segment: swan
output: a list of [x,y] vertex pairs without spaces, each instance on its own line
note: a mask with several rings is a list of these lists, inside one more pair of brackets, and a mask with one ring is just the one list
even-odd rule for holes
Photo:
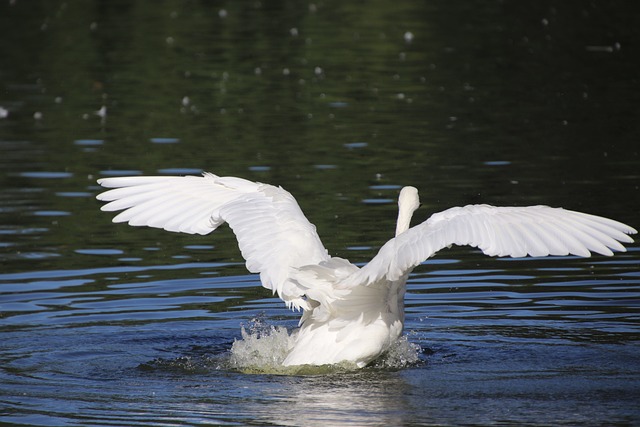
[[161,228],[169,231],[205,235],[226,222],[234,232],[249,272],[259,273],[262,285],[276,294],[292,309],[303,310],[298,329],[292,333],[289,350],[283,362],[284,366],[335,364],[342,362],[364,367],[385,352],[402,335],[404,320],[404,297],[408,275],[417,266],[440,250],[453,245],[470,245],[491,256],[532,257],[570,254],[587,257],[593,252],[609,256],[626,250],[621,243],[632,243],[636,229],[614,220],[578,212],[545,206],[513,207],[497,207],[486,205],[471,205],[451,208],[435,214],[420,224],[410,228],[410,221],[419,204],[418,189],[409,186],[401,189],[398,200],[398,215],[395,236],[383,245],[373,259],[361,268],[342,258],[330,256],[320,240],[315,227],[307,220],[293,196],[283,188],[235,177],[222,177],[206,172],[199,176],[143,176],[102,178],[97,182],[108,190],[96,196],[98,200],[108,202],[101,207],[101,211],[122,211],[113,218],[114,223],[126,222],[130,225]]

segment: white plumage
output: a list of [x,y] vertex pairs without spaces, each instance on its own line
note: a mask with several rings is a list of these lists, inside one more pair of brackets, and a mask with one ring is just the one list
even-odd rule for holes
[[233,177],[220,177],[206,172],[202,177],[151,176],[104,178],[97,182],[104,187],[113,189],[97,195],[98,200],[110,202],[102,207],[103,211],[122,211],[112,220],[136,226],[147,226],[191,234],[208,234],[225,222],[233,229],[249,272],[259,273],[263,286],[272,290],[290,307],[304,310],[299,328],[292,336],[291,347],[283,364],[287,366],[308,364],[317,365],[350,362],[362,367],[384,353],[401,335],[404,322],[404,299],[406,280],[412,269],[441,249],[455,244],[475,246],[488,255],[520,257],[529,256],[568,255],[590,256],[591,251],[609,256],[615,251],[626,251],[621,242],[633,243],[629,235],[638,232],[629,226],[607,218],[546,206],[516,207],[497,207],[482,205],[455,207],[433,215],[421,224],[409,229],[412,214],[419,207],[418,191],[412,187],[402,188],[398,201],[399,209],[396,236],[388,241],[368,264],[360,268],[343,259],[329,256],[313,226],[305,217],[293,196],[282,188]]

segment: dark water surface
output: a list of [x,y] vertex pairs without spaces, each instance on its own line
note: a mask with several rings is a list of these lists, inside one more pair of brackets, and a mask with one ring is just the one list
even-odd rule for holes
[[470,203],[509,205],[547,204],[606,216],[640,227],[640,2],[394,2],[184,2],[19,0],[0,3],[0,412],[0,424],[49,425],[640,425],[640,248],[636,242],[612,258],[494,259],[469,248],[447,249],[415,271],[408,285],[406,335],[421,348],[418,362],[404,365],[396,359],[357,371],[294,376],[244,373],[230,365],[229,350],[242,327],[296,326],[297,318],[246,272],[231,231],[223,228],[210,237],[186,236],[110,223],[112,215],[98,211],[96,178],[132,174],[196,174],[204,170],[282,185],[294,194],[331,253],[364,264],[394,232],[398,188],[410,184],[420,189],[423,205],[416,215],[421,221],[434,211]]

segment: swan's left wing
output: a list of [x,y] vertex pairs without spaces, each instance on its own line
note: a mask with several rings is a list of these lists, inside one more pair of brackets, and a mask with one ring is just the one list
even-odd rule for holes
[[304,307],[303,290],[290,278],[294,270],[307,264],[317,264],[330,258],[320,240],[313,225],[307,220],[293,196],[282,188],[233,177],[220,177],[206,172],[203,177],[193,176],[149,176],[104,178],[97,181],[101,186],[113,189],[97,195],[98,200],[110,202],[101,207],[103,211],[121,211],[112,222],[126,222],[134,226],[149,226],[177,232],[196,234],[207,234],[213,231],[226,221],[234,232],[249,271],[259,273],[263,286],[273,290],[289,305]]
[[609,256],[615,251],[626,251],[621,242],[632,243],[633,239],[627,235],[637,233],[635,229],[619,222],[601,217],[563,209],[544,206],[518,207],[496,207],[485,205],[470,205],[463,207],[455,207],[433,215],[429,219],[388,241],[371,261],[345,281],[345,285],[354,284],[374,283],[382,279],[396,280],[441,249],[453,245],[468,245],[480,248],[486,255],[519,257],[530,256],[566,255],[571,254],[587,257],[593,252]]

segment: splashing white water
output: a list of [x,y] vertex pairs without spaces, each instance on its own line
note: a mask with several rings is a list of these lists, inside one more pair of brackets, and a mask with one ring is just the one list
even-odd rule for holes
[[419,356],[422,351],[421,347],[417,344],[410,342],[407,336],[403,335],[391,345],[391,346],[381,357],[374,361],[371,365],[378,368],[385,368],[398,369],[403,368],[417,364],[420,360]]
[[[266,373],[291,375],[320,374],[353,370],[357,368],[355,364],[349,363],[342,363],[335,365],[314,366],[308,365],[287,367],[282,365],[293,343],[296,330],[290,333],[285,327],[266,324],[262,319],[253,319],[247,329],[243,326],[241,331],[242,339],[234,342],[231,349],[230,364],[231,368],[250,373]],[[397,369],[406,367],[418,362],[421,349],[417,344],[409,342],[406,336],[403,336],[392,345],[390,349],[371,365],[376,368],[386,368]]]
[[280,326],[266,325],[259,321],[253,320],[249,328],[249,332],[243,325],[241,332],[242,336],[242,340],[236,340],[232,346],[230,363],[235,367],[240,369],[254,367],[263,367],[266,369],[275,368],[281,366],[290,348],[290,344],[292,340],[286,328]]

